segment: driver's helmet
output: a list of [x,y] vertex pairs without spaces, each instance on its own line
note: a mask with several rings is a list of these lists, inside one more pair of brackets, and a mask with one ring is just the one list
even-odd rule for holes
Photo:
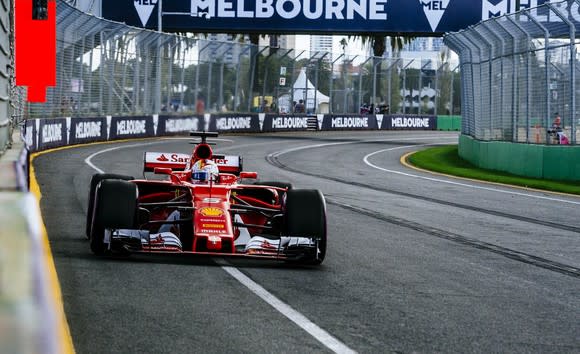
[[217,165],[214,161],[207,159],[201,159],[194,163],[192,170],[192,182],[206,182],[213,181],[213,182],[217,181],[219,174],[219,170]]

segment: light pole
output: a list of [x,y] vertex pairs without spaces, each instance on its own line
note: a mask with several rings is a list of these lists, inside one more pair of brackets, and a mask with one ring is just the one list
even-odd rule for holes
[[329,79],[329,113],[331,114],[333,113],[333,109],[332,102],[333,101],[332,97],[333,81],[333,69],[335,64],[340,58],[344,56],[344,53],[343,53],[334,60],[331,65]]
[[157,86],[155,102],[155,107],[154,111],[159,113],[161,110],[161,66],[162,60],[161,62],[162,49],[161,45],[162,23],[162,0],[157,0],[158,9],[157,13],[158,17],[158,30],[159,34],[157,44],[157,61],[156,76]]

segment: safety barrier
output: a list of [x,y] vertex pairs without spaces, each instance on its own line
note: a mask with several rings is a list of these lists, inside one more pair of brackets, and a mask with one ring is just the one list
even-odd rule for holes
[[250,133],[317,130],[322,131],[355,130],[437,130],[437,117],[429,115],[336,115],[325,114],[313,115],[282,115],[259,113],[251,114],[224,114],[216,115],[210,114],[186,116],[165,115],[104,117],[86,118],[69,118],[31,119],[26,122],[25,137],[26,144],[31,151],[37,151],[69,145],[111,140],[186,134],[190,131],[202,130],[235,133]]
[[459,131],[461,128],[461,116],[456,116],[458,115],[453,116],[445,115],[440,115],[438,116],[437,117],[437,130],[452,131]]
[[517,144],[499,141],[480,141],[466,135],[461,135],[459,142],[459,155],[464,159],[481,168],[496,170],[529,177],[557,180],[580,181],[580,146]]
[[34,195],[28,192],[29,187],[28,152],[18,132],[14,132],[11,138],[13,145],[0,158],[0,243],[3,247],[0,251],[0,329],[0,353],[62,353],[66,351],[62,345],[60,329],[66,328],[59,299],[55,297],[54,279],[50,270],[54,268],[50,261],[47,248],[48,243],[45,236],[37,201]]

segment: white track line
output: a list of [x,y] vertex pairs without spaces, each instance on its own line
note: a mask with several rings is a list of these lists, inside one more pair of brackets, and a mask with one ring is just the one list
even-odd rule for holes
[[[379,150],[366,155],[363,160],[368,166],[386,172],[406,176],[408,177],[422,179],[434,182],[459,186],[468,188],[495,192],[520,196],[539,199],[571,204],[576,205],[580,205],[580,202],[552,197],[531,194],[508,190],[505,190],[497,188],[480,186],[437,178],[418,175],[384,168],[376,165],[370,162],[369,158],[377,154],[389,151],[417,146],[418,145],[412,146],[405,146],[393,148]],[[435,145],[433,144],[425,144],[428,145]],[[509,189],[509,186],[505,187]]]
[[253,293],[259,297],[279,312],[297,325],[329,349],[336,353],[357,353],[327,332],[318,326],[303,315],[279,299],[245,275],[236,268],[230,266],[222,265],[226,262],[218,262],[221,266],[221,268],[249,289]]
[[[490,187],[478,186],[474,184],[470,184],[423,176],[384,168],[371,163],[368,159],[372,156],[384,152],[421,146],[440,145],[445,143],[429,143],[431,144],[411,145],[402,146],[379,150],[366,155],[363,160],[368,166],[386,172],[405,176],[413,178],[428,180],[433,182],[442,183],[469,188],[489,191],[538,199],[571,204],[580,206],[580,202],[552,197],[537,195]],[[292,152],[303,150],[339,145],[353,144],[360,143],[360,141],[349,141],[347,142],[339,142],[316,144],[287,149],[269,154],[269,156],[276,157]],[[428,137],[407,138],[393,139],[380,139],[382,140],[370,139],[365,141],[381,142],[409,140],[421,140],[437,138],[442,139],[453,139],[449,137],[432,136]]]
[[[236,268],[231,266],[223,259],[216,259],[216,263],[220,265],[223,270],[247,288],[253,293],[271,306],[277,311],[293,322],[317,340],[326,347],[336,353],[346,354],[357,353],[324,330],[287,304],[282,301],[245,275]],[[118,146],[98,151],[92,154],[84,160],[86,164],[101,174],[105,172],[92,163],[92,158],[100,154],[125,148],[138,146],[151,145],[156,143],[136,144]],[[235,146],[229,147],[229,149],[235,148]],[[266,144],[273,144],[273,142],[269,142]],[[253,146],[258,144],[247,144]],[[279,142],[274,143],[279,145]]]

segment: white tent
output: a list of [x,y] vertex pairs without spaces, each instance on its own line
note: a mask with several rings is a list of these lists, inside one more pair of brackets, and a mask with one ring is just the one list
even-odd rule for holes
[[[327,113],[328,111],[329,97],[315,89],[314,85],[307,79],[305,70],[303,67],[293,85],[293,97],[292,101],[299,102],[299,100],[304,100],[307,111],[319,113]],[[292,103],[289,99],[290,95],[286,94],[278,97],[278,103],[281,111],[290,112]]]

